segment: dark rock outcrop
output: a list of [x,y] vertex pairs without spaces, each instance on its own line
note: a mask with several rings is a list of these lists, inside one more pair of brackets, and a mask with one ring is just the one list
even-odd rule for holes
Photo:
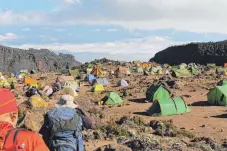
[[174,65],[174,64],[187,63],[197,63],[204,64],[211,63],[215,63],[218,65],[222,65],[227,62],[227,40],[225,41],[216,42],[198,43],[192,43],[185,45],[177,46],[173,46],[166,49],[156,54],[155,57],[150,60],[158,63],[162,63],[162,64],[166,63]]
[[0,45],[0,71],[3,72],[17,72],[23,69],[31,70],[32,69],[38,69],[41,71],[55,71],[68,68],[79,65],[80,63],[75,60],[73,55],[65,54],[61,54],[57,55],[57,54],[49,50],[45,49],[36,50],[36,49],[23,50],[23,49],[12,48]]

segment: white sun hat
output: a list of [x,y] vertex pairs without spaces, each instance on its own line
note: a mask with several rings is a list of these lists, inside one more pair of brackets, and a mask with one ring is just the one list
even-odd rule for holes
[[74,97],[70,95],[62,95],[59,101],[57,102],[55,106],[58,108],[62,107],[77,108],[78,106],[79,105],[75,104],[74,99]]

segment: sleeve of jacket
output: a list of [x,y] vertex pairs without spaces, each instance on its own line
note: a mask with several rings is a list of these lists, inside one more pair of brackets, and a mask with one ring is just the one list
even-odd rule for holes
[[34,137],[34,141],[33,139],[34,143],[33,141],[34,150],[32,151],[49,151],[49,150],[44,141],[40,135],[35,133],[33,137]]
[[83,126],[87,129],[91,129],[92,127],[92,123],[91,119],[88,118],[88,117],[84,115],[80,115],[81,119],[82,117]]
[[87,129],[91,129],[92,127],[92,120],[88,117],[86,116],[84,112],[80,109],[79,108],[75,110],[77,111],[77,112],[81,118],[82,119],[83,127]]

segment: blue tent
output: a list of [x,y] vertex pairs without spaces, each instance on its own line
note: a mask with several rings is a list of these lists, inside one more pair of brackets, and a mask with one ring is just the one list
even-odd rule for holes
[[16,77],[20,74],[18,72],[14,72],[14,76]]
[[109,84],[108,80],[105,78],[100,78],[98,79],[94,79],[92,85],[96,84],[107,85]]
[[127,81],[122,79],[123,80],[120,80],[117,84],[117,86],[121,86],[126,87],[128,86],[128,82]]
[[90,84],[92,84],[95,79],[96,79],[94,75],[90,74],[87,74],[86,76],[86,80],[89,81]]

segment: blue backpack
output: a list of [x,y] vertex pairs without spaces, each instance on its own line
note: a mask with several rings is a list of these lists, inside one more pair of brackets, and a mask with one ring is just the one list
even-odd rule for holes
[[81,118],[76,111],[76,109],[75,109],[64,107],[60,108],[55,108],[48,112],[45,117],[43,129],[44,129],[43,136],[44,140],[51,151],[84,151],[84,146],[82,138],[82,120]]

